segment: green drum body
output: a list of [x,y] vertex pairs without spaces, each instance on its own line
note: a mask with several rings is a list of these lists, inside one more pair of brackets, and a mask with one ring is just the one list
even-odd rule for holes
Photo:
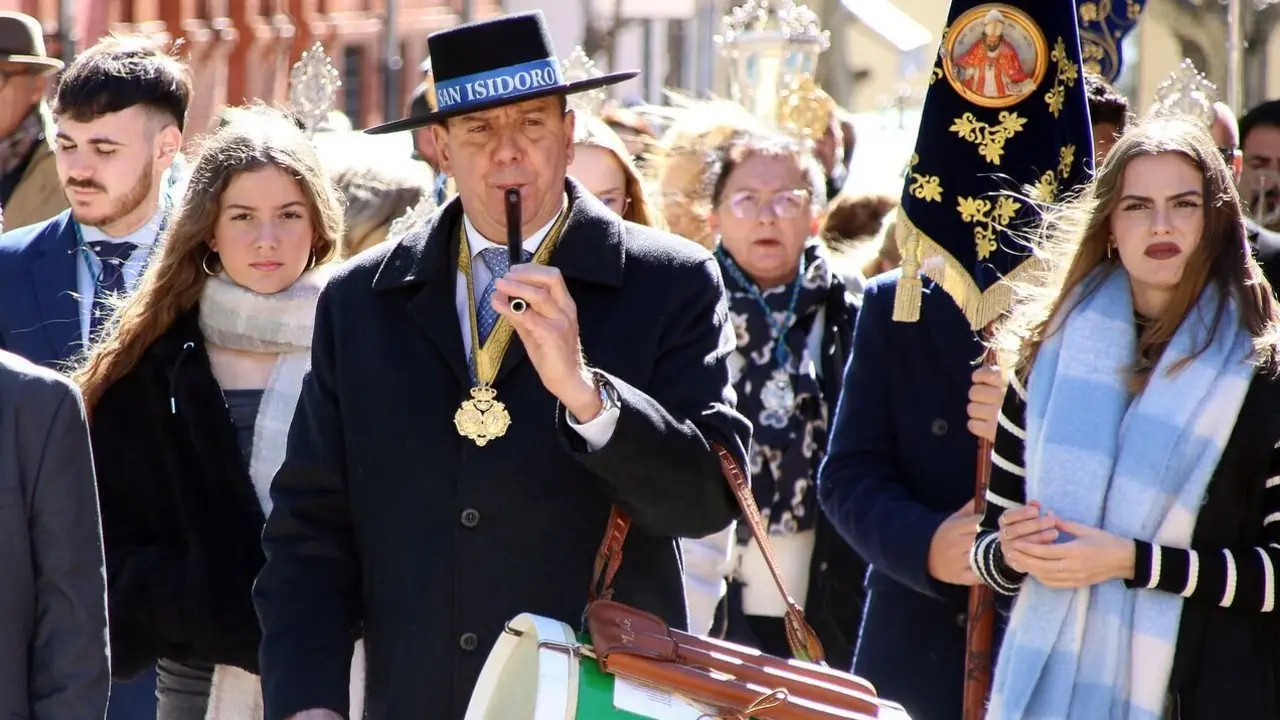
[[472,695],[464,720],[696,720],[706,714],[708,710],[664,690],[603,673],[593,656],[588,642],[563,622],[529,614],[521,614],[509,623],[488,657]]

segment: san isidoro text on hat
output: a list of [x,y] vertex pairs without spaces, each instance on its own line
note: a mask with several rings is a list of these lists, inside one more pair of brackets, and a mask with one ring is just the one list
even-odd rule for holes
[[458,78],[447,82],[438,82],[436,88],[437,106],[444,111],[463,104],[482,101],[486,99],[507,97],[516,94],[558,87],[564,83],[558,64],[554,59],[534,61],[520,65]]

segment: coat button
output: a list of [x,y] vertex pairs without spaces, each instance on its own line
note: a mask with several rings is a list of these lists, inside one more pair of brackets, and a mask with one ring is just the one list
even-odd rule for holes
[[480,515],[478,511],[474,509],[468,508],[461,513],[461,521],[462,525],[468,528],[473,528],[477,526],[480,519]]
[[465,651],[474,651],[478,645],[478,637],[473,633],[465,633],[460,636],[459,645]]
[[946,434],[949,428],[948,424],[945,420],[938,418],[933,421],[931,427],[932,433],[936,436],[942,436]]

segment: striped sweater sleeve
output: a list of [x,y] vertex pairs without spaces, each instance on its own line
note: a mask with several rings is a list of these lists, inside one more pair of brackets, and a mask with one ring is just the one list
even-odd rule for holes
[[1000,545],[998,519],[1005,510],[1025,504],[1025,472],[1024,465],[1026,392],[1016,377],[1011,377],[998,417],[998,424],[992,451],[990,479],[985,497],[985,507],[970,557],[971,566],[980,579],[998,592],[1008,595],[1016,595],[1026,575],[1010,568],[1005,561]]
[[1125,582],[1129,587],[1153,589],[1180,595],[1191,601],[1255,612],[1273,612],[1276,606],[1277,570],[1280,565],[1280,449],[1273,449],[1263,493],[1263,544],[1255,547],[1224,548],[1217,550],[1193,550],[1161,546],[1136,540],[1135,577]]

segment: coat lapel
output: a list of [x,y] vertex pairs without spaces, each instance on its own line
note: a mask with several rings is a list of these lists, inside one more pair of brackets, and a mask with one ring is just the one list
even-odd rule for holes
[[83,344],[80,317],[80,303],[78,298],[77,263],[81,261],[78,251],[74,223],[68,210],[54,220],[53,226],[40,242],[41,255],[30,265],[30,277],[39,307],[39,323],[47,334],[52,357],[62,360],[70,359]]
[[[939,357],[953,359],[942,363],[954,381],[966,388],[972,383],[972,374],[984,352],[984,347],[955,302],[940,285],[926,280],[922,300],[923,304],[920,322],[925,325],[930,336],[940,352]],[[959,358],[965,358],[964,364],[958,362]]]
[[468,356],[462,344],[462,334],[456,307],[456,262],[459,243],[457,229],[461,219],[461,204],[457,197],[426,221],[422,227],[409,232],[387,256],[374,281],[375,289],[383,290],[420,285],[419,291],[409,300],[408,311],[463,385],[469,385]]
[[[623,222],[574,180],[568,178],[566,185],[570,206],[568,219],[559,241],[550,259],[550,265],[560,269],[576,305],[580,338],[586,336],[595,319],[602,316],[600,304],[583,301],[598,288],[591,286],[621,287],[623,272]],[[500,380],[527,359],[527,352],[518,336],[514,333],[495,380]]]

